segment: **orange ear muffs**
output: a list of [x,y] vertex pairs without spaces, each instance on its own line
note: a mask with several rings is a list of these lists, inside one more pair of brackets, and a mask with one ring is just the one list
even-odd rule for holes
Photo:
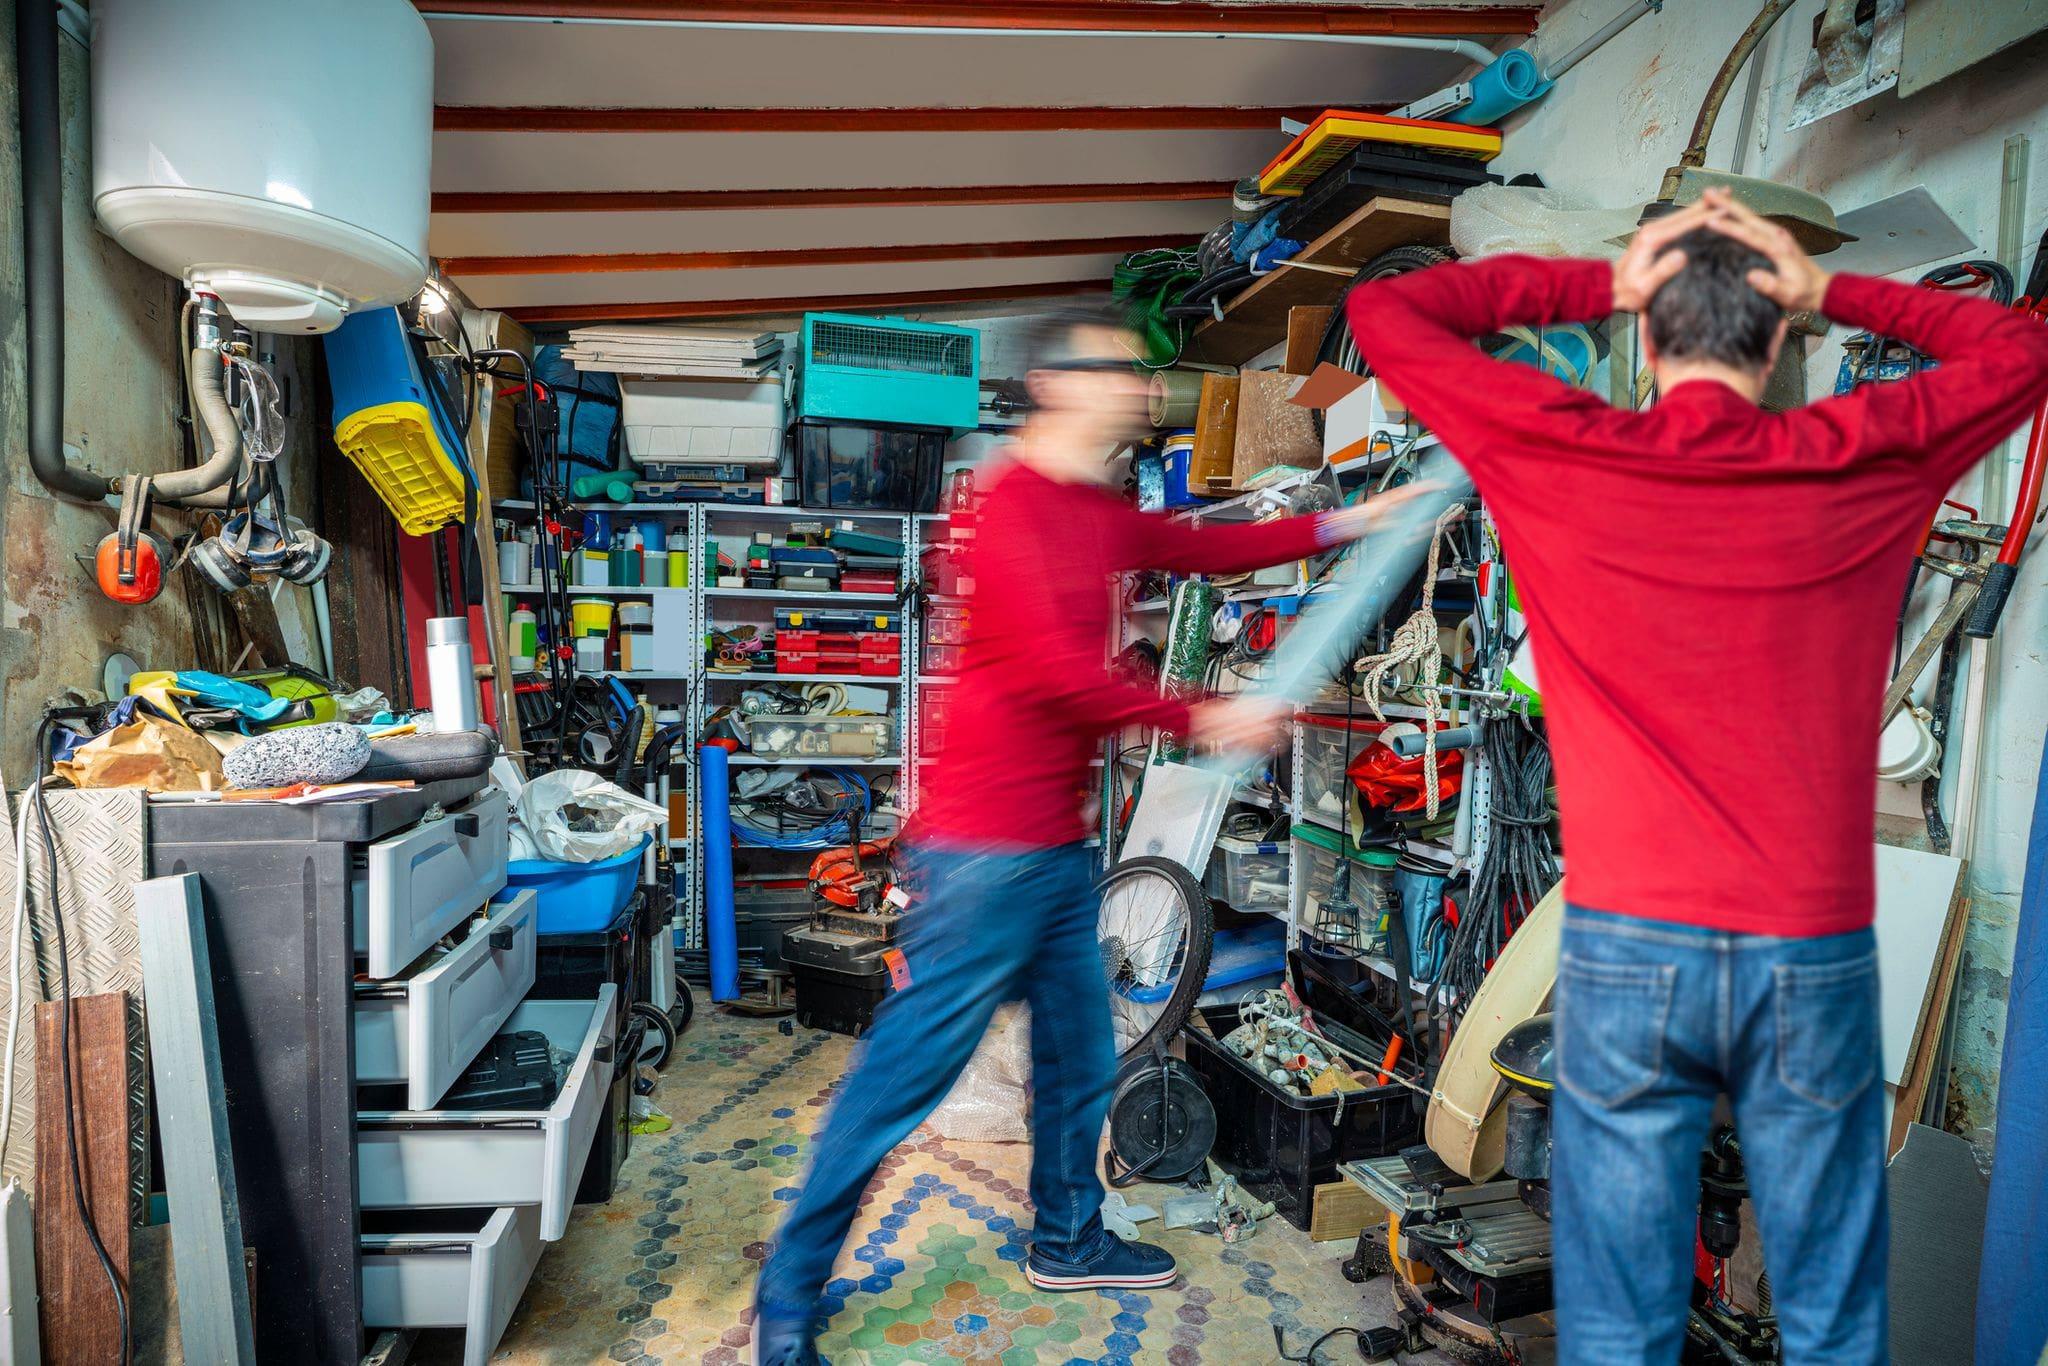
[[100,539],[95,556],[96,579],[103,594],[113,601],[134,605],[150,602],[162,591],[166,564],[172,551],[165,539],[148,529],[149,501],[148,479],[137,479],[124,494],[117,531]]

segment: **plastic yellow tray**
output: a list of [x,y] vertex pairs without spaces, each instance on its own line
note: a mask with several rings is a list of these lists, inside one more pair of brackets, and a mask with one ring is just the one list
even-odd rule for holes
[[423,404],[395,402],[363,408],[336,423],[335,443],[364,474],[407,534],[423,534],[463,521],[466,513],[463,474],[441,445],[431,414]]
[[1498,129],[1422,120],[1412,120],[1355,111],[1329,110],[1317,118],[1260,172],[1260,192],[1268,195],[1300,195],[1320,175],[1361,144],[1372,142],[1414,147],[1489,162],[1501,150],[1502,138]]

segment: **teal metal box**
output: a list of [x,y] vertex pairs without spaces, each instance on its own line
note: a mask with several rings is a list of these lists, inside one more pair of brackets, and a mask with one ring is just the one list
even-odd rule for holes
[[798,414],[807,421],[904,424],[967,431],[979,426],[979,336],[974,330],[949,325],[835,314],[806,314],[802,325],[798,363]]

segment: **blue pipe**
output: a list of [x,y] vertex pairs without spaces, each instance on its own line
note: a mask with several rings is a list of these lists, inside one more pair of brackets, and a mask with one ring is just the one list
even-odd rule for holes
[[1511,113],[1545,94],[1553,84],[1544,78],[1535,60],[1527,51],[1517,48],[1505,52],[1471,78],[1472,102],[1463,108],[1444,116],[1444,121],[1474,126],[1492,126]]
[[709,960],[712,1000],[719,1003],[740,998],[736,918],[735,913],[727,750],[714,744],[699,748],[701,840],[705,891],[705,941]]

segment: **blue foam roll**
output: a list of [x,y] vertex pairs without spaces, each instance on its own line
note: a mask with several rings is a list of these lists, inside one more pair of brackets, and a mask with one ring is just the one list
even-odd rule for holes
[[1444,117],[1444,121],[1474,126],[1492,126],[1509,114],[1546,93],[1553,83],[1543,79],[1534,58],[1520,48],[1508,50],[1471,78],[1473,99],[1471,104]]
[[718,745],[700,747],[700,804],[706,911],[705,940],[709,962],[712,998],[715,1003],[736,1000],[740,997],[733,874],[727,751]]

